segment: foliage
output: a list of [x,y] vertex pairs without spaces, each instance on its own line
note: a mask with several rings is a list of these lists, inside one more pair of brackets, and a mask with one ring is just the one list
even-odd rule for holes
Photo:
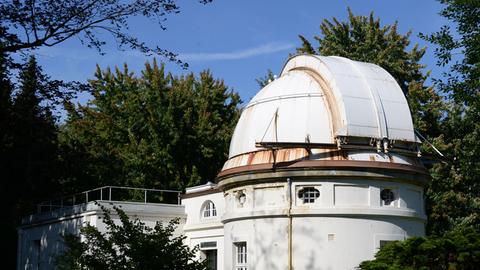
[[[12,150],[13,139],[12,126],[12,104],[11,93],[13,90],[13,86],[10,80],[10,75],[8,71],[5,56],[0,53],[0,126],[1,130],[0,135],[0,168],[2,183],[4,190],[10,190],[13,184],[6,180],[9,176],[7,164],[9,154]],[[6,192],[0,198],[0,202],[4,207],[4,216],[0,221],[0,230],[2,232],[2,238],[6,245],[10,247],[3,255],[7,257],[14,257],[16,253],[15,246],[16,241],[15,220],[15,204],[14,197],[8,196],[11,192]],[[14,268],[15,266],[14,262],[6,260],[4,263],[5,267]]]
[[[73,147],[58,143],[58,127],[56,122],[55,111],[58,105],[72,98],[73,94],[85,89],[85,85],[52,80],[44,75],[34,60],[30,60],[29,64],[17,63],[12,56],[15,52],[25,56],[32,50],[42,47],[51,47],[73,38],[79,39],[83,45],[98,50],[102,55],[104,46],[110,41],[114,41],[119,49],[136,49],[148,55],[156,54],[187,67],[187,64],[179,61],[174,53],[157,46],[152,46],[137,38],[129,28],[129,20],[134,17],[142,17],[152,19],[161,29],[165,29],[165,21],[168,16],[180,12],[175,0],[64,0],[60,1],[40,0],[0,0],[0,164],[0,175],[4,189],[9,191],[0,200],[5,207],[4,216],[0,222],[3,239],[10,252],[2,266],[13,269],[15,264],[16,227],[21,216],[33,212],[34,203],[47,196],[53,196],[60,192],[77,192],[81,185],[62,185],[78,179],[71,176],[70,170],[81,173],[83,161],[88,156],[82,151],[85,146],[78,144]],[[24,77],[15,80],[11,72],[12,68]],[[77,167],[68,161],[80,161]],[[198,0],[205,5],[212,0]]]
[[[40,200],[59,191],[56,181],[56,169],[59,165],[58,152],[57,129],[52,109],[57,104],[64,98],[68,98],[68,92],[62,91],[63,85],[56,81],[51,81],[48,76],[44,75],[38,64],[33,56],[21,67],[16,86],[10,80],[11,75],[8,71],[7,64],[2,60],[6,59],[0,56],[0,153],[0,177],[4,191],[0,199],[5,211],[1,223],[2,238],[7,246],[14,247],[16,242],[16,233],[15,229],[21,216],[33,211],[35,202]],[[15,258],[15,248],[10,248],[12,256],[7,255],[8,258]],[[9,268],[11,262],[7,260],[4,264]]]
[[362,262],[359,268],[365,270],[397,270],[419,269],[446,270],[460,270],[477,269],[480,262],[480,232],[471,228],[450,232],[442,236],[415,237],[402,241],[398,241],[388,244],[376,253],[374,260]]
[[178,218],[170,221],[165,227],[160,221],[152,228],[137,219],[131,221],[124,211],[117,207],[113,207],[121,223],[115,222],[106,206],[101,206],[104,213],[103,221],[106,226],[106,232],[101,232],[94,226],[87,224],[81,228],[80,236],[72,235],[65,235],[66,251],[56,259],[58,269],[78,270],[83,269],[99,270],[104,269],[140,269],[176,269],[195,270],[206,269],[205,262],[200,262],[195,260],[196,249],[190,250],[183,242],[186,237],[174,235],[179,222]]
[[435,53],[438,60],[438,65],[448,67],[442,79],[436,80],[437,87],[449,98],[449,105],[447,116],[441,125],[442,135],[436,139],[436,143],[448,157],[452,157],[450,162],[436,164],[432,170],[432,179],[426,193],[429,216],[428,230],[432,232],[439,233],[450,230],[456,227],[473,226],[480,228],[480,88],[480,18],[480,2],[465,0],[444,0],[439,1],[447,6],[439,13],[452,22],[451,26],[444,26],[438,32],[428,35],[421,35],[424,39],[436,45]]
[[[447,25],[442,27],[438,32],[429,35],[421,34],[419,35],[436,46],[435,53],[438,60],[437,64],[440,66],[450,65],[450,70],[443,74],[446,80],[441,79],[436,81],[440,89],[449,95],[456,103],[468,106],[478,103],[478,98],[480,87],[480,67],[478,64],[480,61],[480,46],[478,42],[480,37],[480,18],[478,15],[480,11],[480,4],[478,1],[466,0],[441,0],[440,2],[447,6],[441,11],[440,15],[453,22],[452,26]],[[455,27],[453,34],[451,27]]]
[[269,69],[268,69],[267,73],[268,74],[263,77],[262,77],[255,79],[260,88],[260,89],[264,87],[274,80],[275,80],[275,76],[271,70]]
[[55,165],[57,141],[56,132],[56,128],[51,108],[48,102],[52,100],[49,96],[59,91],[58,85],[54,84],[43,74],[41,69],[37,64],[35,58],[31,57],[29,61],[21,72],[19,78],[21,86],[20,91],[16,94],[12,108],[12,128],[13,134],[12,139],[12,151],[8,158],[11,162],[8,168],[13,170],[18,182],[15,182],[21,190],[30,194],[38,188],[42,189],[39,185],[43,186],[52,180],[51,171]]
[[[101,52],[107,40],[105,34],[110,34],[120,48],[135,49],[147,54],[157,54],[163,56],[172,61],[180,62],[174,53],[159,47],[151,47],[133,35],[129,33],[129,18],[137,16],[142,16],[151,19],[156,22],[161,29],[166,30],[164,22],[169,14],[179,13],[179,8],[174,0],[132,0],[128,1],[112,0],[67,0],[59,1],[37,0],[23,0],[19,1],[9,0],[0,2],[0,45],[0,53],[20,52],[26,49],[33,49],[43,46],[54,46],[73,37],[79,38],[82,43]],[[201,3],[208,3],[212,0],[200,0]]]
[[102,72],[98,67],[95,80],[90,81],[93,98],[89,104],[76,107],[70,104],[67,108],[68,116],[60,134],[63,156],[67,164],[73,167],[66,167],[67,178],[90,187],[101,185],[123,185],[154,188],[171,188],[182,189],[188,185],[192,185],[214,179],[227,157],[229,141],[238,117],[239,95],[229,90],[221,80],[215,80],[209,71],[201,72],[198,78],[191,74],[185,76],[177,77],[165,72],[163,64],[159,66],[154,60],[153,66],[147,63],[140,77],[133,76],[126,65],[123,70],[117,69],[113,72],[109,69]]

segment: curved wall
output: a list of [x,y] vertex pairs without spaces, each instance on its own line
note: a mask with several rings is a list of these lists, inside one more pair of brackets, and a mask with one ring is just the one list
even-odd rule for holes
[[[246,184],[228,187],[224,190],[225,200],[225,215],[221,218],[224,224],[225,254],[225,269],[233,269],[235,242],[247,242],[249,269],[288,269],[290,217],[291,221],[292,265],[294,269],[354,269],[362,261],[372,259],[382,241],[402,240],[408,237],[424,234],[425,213],[423,207],[423,190],[421,185],[398,181],[389,181],[374,179],[348,179],[299,177],[291,178],[292,204],[290,209],[289,186],[285,178],[277,178],[268,183]],[[300,190],[306,187],[316,188],[321,193],[314,203],[304,203],[298,196]],[[380,198],[380,191],[387,188],[393,190],[396,196],[394,201],[389,205],[384,205],[384,201]],[[242,206],[238,200],[239,194],[244,194],[246,199]]]

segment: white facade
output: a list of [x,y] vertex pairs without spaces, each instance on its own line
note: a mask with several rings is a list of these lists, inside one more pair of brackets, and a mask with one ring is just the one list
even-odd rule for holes
[[[419,236],[424,234],[424,226],[425,216],[422,195],[422,188],[416,185],[391,181],[364,180],[352,179],[341,180],[311,180],[291,182],[292,198],[292,205],[289,211],[289,182],[256,184],[234,188],[225,193],[221,192],[207,194],[182,200],[187,213],[187,221],[184,228],[190,246],[200,245],[204,242],[217,242],[217,269],[235,269],[236,256],[235,251],[235,243],[243,242],[247,243],[247,269],[289,269],[289,240],[290,234],[292,239],[291,264],[294,269],[353,269],[362,261],[372,259],[383,241],[403,240],[411,236]],[[319,190],[321,196],[313,203],[305,203],[298,196],[298,191],[305,187],[313,187]],[[214,201],[218,206],[217,218],[207,220],[200,218],[203,204],[208,201]],[[380,191],[386,188],[393,190],[396,196],[388,206],[381,200]],[[246,199],[243,205],[239,204],[238,193],[246,194]],[[289,233],[289,223],[290,217],[292,224]]]
[[[187,214],[187,228],[205,228],[198,232],[185,231],[189,239],[209,239],[219,232],[208,229],[208,222],[197,218],[205,201],[215,201],[219,208],[218,219],[223,225],[223,250],[219,247],[216,253],[223,254],[223,263],[218,259],[218,269],[355,269],[362,261],[372,259],[376,251],[387,242],[424,234],[425,215],[423,201],[423,187],[429,177],[418,158],[418,140],[415,135],[407,102],[400,88],[392,76],[378,66],[342,58],[302,55],[291,58],[285,65],[280,77],[267,85],[244,108],[231,141],[229,157],[217,178],[217,186],[209,185],[188,190],[183,201]],[[193,246],[201,241],[191,241]]]
[[[17,269],[32,270],[43,270],[54,269],[55,257],[61,253],[65,248],[63,239],[63,235],[68,234],[73,234],[78,235],[82,226],[88,223],[98,228],[100,232],[105,232],[105,225],[99,217],[103,217],[103,211],[100,206],[103,206],[111,210],[111,217],[114,222],[120,223],[119,219],[112,207],[111,202],[103,201],[98,201],[74,206],[74,207],[61,209],[46,213],[32,215],[25,217],[22,221],[22,226],[18,228],[18,240]],[[176,233],[179,235],[183,233],[181,229],[185,221],[186,217],[184,207],[180,205],[168,204],[149,204],[133,202],[115,202],[114,205],[118,206],[128,215],[133,218],[138,218],[146,224],[153,227],[158,222],[168,223],[168,221],[174,218],[180,218],[180,226]]]
[[[263,88],[243,110],[231,141],[229,157],[214,184],[210,183],[187,189],[182,199],[182,205],[176,207],[186,219],[182,229],[187,238],[185,243],[192,247],[199,247],[199,258],[207,259],[212,269],[250,270],[255,269],[355,269],[362,261],[372,259],[376,251],[387,242],[424,234],[425,213],[423,199],[423,187],[428,179],[428,174],[418,158],[419,142],[415,135],[407,102],[399,86],[388,72],[373,64],[358,62],[343,58],[302,55],[289,59],[282,70],[280,77]],[[160,207],[153,220],[165,217]],[[68,226],[78,227],[81,220],[71,220]],[[83,221],[89,218],[82,213],[79,217]]]
[[[198,257],[204,259],[210,259],[216,261],[211,263],[216,265],[218,269],[223,269],[224,262],[224,231],[221,217],[225,214],[224,199],[223,193],[219,192],[215,188],[216,185],[209,183],[200,187],[187,188],[182,204],[185,206],[185,211],[188,217],[183,228],[184,232],[187,237],[187,243],[191,248],[198,246],[200,250]],[[199,193],[204,195],[187,198],[191,193]]]

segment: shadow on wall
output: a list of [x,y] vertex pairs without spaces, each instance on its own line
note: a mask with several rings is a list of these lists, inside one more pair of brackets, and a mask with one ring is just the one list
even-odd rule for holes
[[47,212],[37,217],[29,216],[26,221],[30,225],[20,227],[18,231],[19,235],[19,246],[17,257],[17,269],[54,269],[56,257],[62,253],[66,249],[63,236],[67,234],[74,234],[78,235],[84,222],[89,221],[89,217],[79,216],[68,216],[60,220],[56,216],[60,213],[50,213],[51,217],[50,219],[41,220],[40,217],[46,218]]
[[[332,234],[325,233],[325,230],[319,230],[316,226],[304,219],[302,220],[293,218],[293,263],[294,268],[317,270],[337,269],[339,264],[346,266],[347,262],[343,261],[342,258],[349,257],[358,257],[358,254],[352,254],[353,251],[348,248],[339,249],[342,243],[336,241],[338,237],[359,241],[361,239],[349,234],[356,234],[359,232],[353,231],[342,231],[343,235],[337,234],[335,229],[332,230]],[[288,264],[288,218],[280,217],[275,218],[259,219],[252,220],[254,254],[251,263],[253,263],[253,269],[284,269]],[[410,227],[412,220],[384,217],[370,217],[368,221],[377,223],[377,226],[388,225],[398,231],[404,231],[415,232],[413,227]],[[322,258],[318,256],[324,250],[333,248],[334,252],[341,253],[338,257]],[[360,222],[366,221],[362,218],[338,217],[339,220],[334,222],[341,222],[355,223],[355,219]],[[373,250],[373,239],[366,244],[356,245],[358,249],[367,246]],[[373,231],[368,231],[366,235],[374,235]],[[309,226],[303,226],[299,224],[309,224]],[[369,229],[375,230],[373,226]],[[372,251],[366,251],[367,254]],[[407,237],[412,235],[404,235]],[[353,241],[351,244],[355,245]]]
[[[254,269],[284,269],[288,264],[288,218],[284,217],[282,218],[276,218],[258,219],[253,224],[253,234],[255,237],[253,243],[255,247],[255,254]],[[304,229],[299,232],[305,237],[309,237],[314,244],[316,245],[311,247],[317,250],[322,249],[324,240],[320,236],[316,234],[314,229]],[[315,270],[321,268],[315,268],[315,258],[314,253],[312,250],[308,258],[307,269]],[[293,238],[293,251],[299,249],[301,244],[297,242]],[[291,259],[293,264],[295,267],[295,256]]]

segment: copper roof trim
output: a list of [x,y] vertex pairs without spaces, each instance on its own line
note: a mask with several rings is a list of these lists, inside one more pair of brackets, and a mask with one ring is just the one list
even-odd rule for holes
[[307,159],[313,155],[315,159],[328,160],[347,160],[347,154],[345,151],[336,149],[311,149],[311,153],[305,148],[288,148],[286,149],[281,149],[275,150],[275,156],[272,150],[262,150],[239,155],[231,158],[226,161],[223,167],[222,172],[236,167],[240,167],[248,165],[255,165],[275,162],[276,163],[298,161]]
[[428,171],[423,167],[404,164],[383,162],[365,161],[339,160],[300,160],[300,161],[269,163],[250,165],[235,167],[221,171],[217,176],[217,181],[220,179],[225,178],[231,175],[245,173],[261,171],[287,170],[300,169],[325,169],[332,168],[341,170],[344,169],[378,169],[402,171],[411,173],[422,174],[428,176]]

